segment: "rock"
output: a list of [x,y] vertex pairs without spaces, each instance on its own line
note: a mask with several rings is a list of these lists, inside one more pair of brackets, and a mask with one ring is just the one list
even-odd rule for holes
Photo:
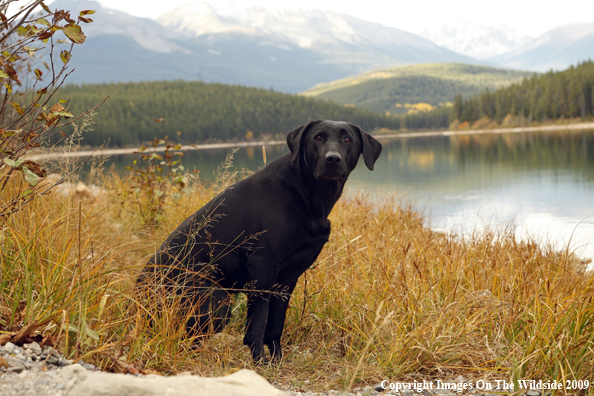
[[74,365],[67,366],[61,369],[58,373],[55,378],[56,381],[61,381],[68,380],[74,378],[78,379],[83,380],[88,376],[88,372],[82,365],[78,364],[72,364]]
[[525,394],[528,396],[540,396],[540,392],[534,390],[530,390]]
[[8,368],[9,366],[6,360],[2,357],[0,357],[0,368]]
[[4,345],[4,350],[9,354],[13,353],[14,349],[15,349],[16,345],[11,342],[8,342],[8,343]]
[[25,366],[21,365],[15,365],[11,367],[7,370],[17,373],[21,373],[24,369],[25,371]]
[[384,388],[381,383],[373,386],[371,387],[377,392],[383,392],[390,388]]
[[84,363],[80,363],[82,367],[86,369],[87,370],[95,370],[96,368],[97,367],[91,364]]
[[251,370],[241,370],[226,377],[208,378],[193,376],[162,377],[154,376],[137,377],[121,374],[113,374],[101,372],[87,372],[86,378],[75,385],[70,392],[70,396],[116,396],[124,394],[128,396],[178,395],[193,396],[226,394],[240,396],[285,396],[285,393],[275,388],[266,380]]
[[46,362],[50,364],[57,365],[59,362],[59,358],[57,358],[53,356],[49,356],[46,360]]
[[42,352],[42,350],[40,346],[37,342],[33,342],[29,344],[24,344],[23,347],[25,350],[29,350],[30,351],[34,354],[36,355],[40,355]]

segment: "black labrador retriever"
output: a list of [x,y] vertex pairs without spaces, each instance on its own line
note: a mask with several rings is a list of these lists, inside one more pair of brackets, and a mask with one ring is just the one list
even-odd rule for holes
[[362,153],[366,167],[372,169],[383,148],[378,141],[355,125],[345,122],[319,120],[310,122],[288,133],[286,140],[291,152],[270,163],[260,171],[231,186],[183,222],[167,239],[149,262],[138,281],[146,281],[149,274],[157,274],[180,293],[193,311],[187,323],[189,335],[201,335],[209,329],[216,332],[222,329],[230,313],[230,295],[242,290],[248,294],[247,324],[243,343],[249,346],[255,363],[264,361],[264,345],[268,346],[273,360],[280,360],[282,354],[280,341],[290,297],[300,276],[313,264],[329,237],[331,228],[328,216],[341,194],[348,176],[356,166]]

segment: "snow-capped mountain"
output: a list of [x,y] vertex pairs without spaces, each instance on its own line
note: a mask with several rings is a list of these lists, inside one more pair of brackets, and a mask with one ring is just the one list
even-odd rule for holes
[[109,36],[121,36],[133,40],[137,45],[146,50],[161,53],[169,53],[178,51],[182,52],[186,52],[183,46],[177,43],[178,35],[151,19],[147,18],[139,18],[118,10],[102,7],[99,2],[91,0],[56,0],[49,5],[53,9],[63,9],[72,11],[72,14],[77,15],[80,10],[87,9],[96,10],[97,12],[91,16],[95,23],[83,24],[83,31],[87,37],[92,38],[108,35]]
[[437,26],[433,29],[420,31],[419,35],[439,45],[458,53],[479,59],[487,59],[517,49],[530,42],[532,38],[528,36],[523,36],[510,28],[506,25],[502,24],[495,26],[485,26],[474,23],[465,22],[454,25],[450,23],[445,23]]
[[489,59],[489,61],[505,67],[546,72],[551,69],[562,70],[579,62],[594,58],[594,22],[584,22],[561,26],[546,32],[527,44],[515,50]]
[[49,7],[69,9],[74,13],[84,9],[97,10],[93,17],[96,22],[82,27],[89,40],[75,50],[71,63],[78,70],[69,78],[69,82],[106,82],[174,79],[199,80],[273,88],[287,92],[299,92],[319,83],[334,80],[373,69],[420,63],[447,62],[476,63],[474,59],[453,52],[414,34],[342,14],[319,10],[284,10],[272,11],[259,7],[233,11],[222,11],[207,3],[194,2],[167,13],[155,20],[137,17],[101,6],[98,2],[89,0],[55,0]]
[[238,33],[253,36],[282,38],[302,48],[315,48],[325,51],[333,51],[328,45],[370,46],[374,47],[405,46],[413,47],[421,51],[428,51],[451,57],[451,51],[446,50],[419,36],[400,29],[387,27],[373,22],[366,21],[344,14],[340,14],[327,10],[282,9],[274,11],[258,6],[247,8],[243,10],[218,10],[213,6],[204,2],[193,2],[164,14],[157,19],[158,22],[174,31],[182,33],[190,37],[224,33]]

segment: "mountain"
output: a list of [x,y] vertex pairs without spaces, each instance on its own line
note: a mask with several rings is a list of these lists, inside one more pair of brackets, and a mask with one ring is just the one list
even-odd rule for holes
[[487,59],[519,48],[529,43],[533,38],[521,35],[504,24],[500,24],[496,26],[485,26],[474,23],[464,22],[455,25],[450,23],[445,23],[435,26],[431,29],[426,29],[419,33],[419,35],[441,46],[458,53],[478,59]]
[[92,0],[55,0],[49,7],[71,10],[74,14],[83,9],[92,9],[97,11],[91,18],[96,22],[82,26],[88,40],[81,46],[76,46],[71,62],[76,71],[68,78],[71,83],[93,83],[185,79],[263,87],[288,92],[298,92],[325,81],[331,81],[373,69],[409,64],[439,62],[457,62],[476,63],[474,59],[453,52],[412,33],[329,11],[312,10],[304,11],[281,10],[273,12],[260,7],[225,13],[206,3],[192,3],[167,13],[155,20],[135,17],[120,11],[107,8]]
[[410,109],[410,105],[421,103],[427,103],[435,107],[442,106],[448,102],[452,102],[457,94],[468,96],[479,93],[487,89],[494,90],[511,84],[533,74],[529,72],[494,68],[485,66],[461,64],[423,64],[396,68],[375,70],[351,77],[329,83],[318,85],[304,92],[304,95],[330,100],[346,105],[352,105],[378,111],[389,111],[393,113],[405,113]]
[[[344,14],[339,14],[326,10],[296,10],[284,9],[273,11],[258,6],[239,11],[223,12],[208,4],[194,2],[178,8],[159,17],[157,21],[172,30],[191,37],[229,33],[241,34],[266,40],[261,45],[276,45],[287,50],[295,46],[309,50],[323,57],[326,62],[339,62],[349,64],[354,71],[358,69],[359,65],[368,70],[370,65],[399,65],[415,63],[431,62],[438,58],[445,62],[454,61],[473,61],[467,57],[462,57],[419,36],[400,29],[386,27],[376,23],[366,21]],[[268,41],[272,38],[285,42],[284,46]]]
[[551,69],[562,70],[567,68],[571,65],[586,60],[594,58],[594,23],[590,22],[564,25],[546,32],[526,45],[512,51],[488,59],[489,62],[504,67],[533,70],[543,72]]

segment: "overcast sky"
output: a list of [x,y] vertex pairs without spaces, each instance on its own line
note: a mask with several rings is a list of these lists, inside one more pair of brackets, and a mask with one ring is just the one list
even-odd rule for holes
[[[594,22],[594,0],[567,0],[556,2],[545,2],[541,0],[503,0],[493,1],[461,0],[409,0],[405,1],[375,0],[303,0],[295,1],[273,0],[211,0],[210,4],[216,4],[218,8],[239,7],[258,5],[273,9],[291,7],[326,9],[347,14],[388,26],[400,28],[412,32],[418,32],[441,22],[459,23],[467,21],[489,26],[504,23],[521,34],[535,37],[557,26],[579,21]],[[98,0],[102,5],[124,11],[133,15],[153,18],[191,1],[188,0]]]

